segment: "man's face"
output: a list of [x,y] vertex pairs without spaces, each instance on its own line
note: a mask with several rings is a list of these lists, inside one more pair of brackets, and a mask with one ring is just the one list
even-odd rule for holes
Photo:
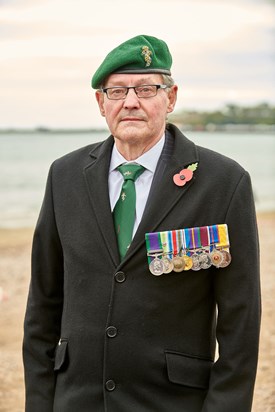
[[[163,89],[158,90],[156,96],[147,98],[138,98],[134,89],[130,89],[124,100],[112,100],[108,99],[105,93],[96,92],[96,96],[101,113],[106,119],[110,131],[117,141],[117,144],[122,145],[125,143],[129,145],[143,145],[146,151],[153,146],[161,137],[164,133],[167,114],[173,111],[176,100],[177,86],[174,86],[167,91]],[[163,84],[161,75],[157,74],[111,74],[108,78],[104,86],[105,88],[117,86],[135,86]]]

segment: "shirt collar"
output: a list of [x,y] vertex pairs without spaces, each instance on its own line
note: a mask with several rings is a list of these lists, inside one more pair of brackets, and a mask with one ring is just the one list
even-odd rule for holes
[[165,139],[165,135],[163,135],[161,139],[149,150],[133,161],[129,162],[121,155],[116,146],[116,143],[114,143],[110,164],[109,173],[113,171],[120,165],[126,163],[138,163],[146,169],[154,173],[160,156],[164,145]]

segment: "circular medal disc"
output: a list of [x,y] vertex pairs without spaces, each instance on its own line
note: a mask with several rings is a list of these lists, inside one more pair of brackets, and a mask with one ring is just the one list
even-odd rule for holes
[[185,264],[184,271],[190,270],[192,268],[193,264],[192,258],[191,257],[187,255],[184,255],[180,258],[184,260]]
[[220,267],[222,263],[224,258],[222,253],[219,251],[215,249],[210,254],[211,261],[214,266],[219,267]]
[[172,272],[174,268],[174,266],[172,260],[167,257],[163,257],[165,258],[162,258],[162,261],[164,265],[164,273],[167,274]]
[[206,269],[210,268],[212,264],[211,259],[208,253],[202,252],[199,256],[199,262],[200,266],[202,269]]
[[162,275],[164,273],[164,269],[165,269],[164,265],[161,259],[157,258],[154,258],[151,263],[150,262],[149,269],[150,271],[153,275],[158,276]]
[[182,272],[184,270],[185,264],[184,260],[181,257],[177,256],[173,258],[172,261],[174,268],[173,270],[176,272]]
[[192,258],[192,270],[197,271],[201,269],[199,261],[199,255],[196,253],[194,253],[191,258]]
[[223,261],[221,262],[220,267],[225,268],[223,267],[227,267],[230,263],[231,261],[231,257],[230,253],[224,250],[222,250],[221,253],[223,257]]

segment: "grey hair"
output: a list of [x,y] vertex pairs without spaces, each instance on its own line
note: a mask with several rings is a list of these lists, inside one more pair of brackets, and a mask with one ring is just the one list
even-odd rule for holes
[[170,75],[162,74],[163,84],[167,85],[170,89],[175,83],[174,80]]

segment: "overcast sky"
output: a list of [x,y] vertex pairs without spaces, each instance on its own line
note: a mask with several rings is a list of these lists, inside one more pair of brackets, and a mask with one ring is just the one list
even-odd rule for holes
[[210,109],[219,108],[228,103],[251,105],[265,101],[275,105],[275,3],[267,0],[146,0],[131,1],[127,0],[0,0],[0,128],[9,127],[100,127],[106,124],[104,119],[100,116],[90,84],[91,77],[108,52],[122,42],[138,34],[146,34],[159,37],[166,41],[173,56],[172,74],[179,87],[177,109]]

